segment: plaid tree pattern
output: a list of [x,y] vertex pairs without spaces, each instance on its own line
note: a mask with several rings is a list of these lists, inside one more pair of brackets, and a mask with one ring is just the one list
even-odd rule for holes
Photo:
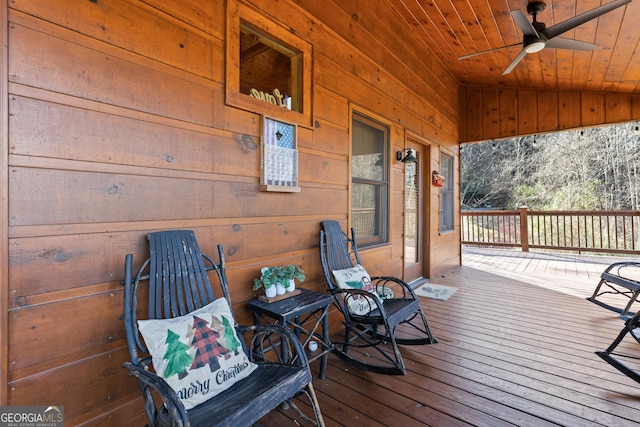
[[226,360],[231,357],[228,349],[218,342],[218,338],[220,338],[220,333],[208,327],[209,322],[194,315],[194,320],[193,327],[195,331],[191,344],[192,347],[196,348],[196,353],[190,369],[197,369],[203,367],[208,364],[212,373],[221,367],[220,366],[217,358],[224,355]]

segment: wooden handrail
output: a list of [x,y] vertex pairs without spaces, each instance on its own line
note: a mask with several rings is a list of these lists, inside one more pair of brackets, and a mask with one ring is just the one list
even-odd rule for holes
[[554,211],[536,211],[523,207],[518,210],[473,210],[461,211],[461,243],[477,245],[519,247],[525,252],[532,248],[563,250],[582,252],[640,254],[640,210],[626,210],[604,211],[597,210],[583,211],[568,210]]

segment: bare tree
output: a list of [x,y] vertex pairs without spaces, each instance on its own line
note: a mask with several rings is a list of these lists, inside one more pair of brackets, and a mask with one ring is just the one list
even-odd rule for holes
[[640,141],[639,122],[611,126],[526,137],[466,145],[461,149],[462,198],[464,207],[484,207],[515,208],[525,204],[534,209],[636,209],[640,203]]

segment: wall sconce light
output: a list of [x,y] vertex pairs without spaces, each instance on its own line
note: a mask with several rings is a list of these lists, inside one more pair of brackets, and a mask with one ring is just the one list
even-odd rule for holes
[[397,160],[402,162],[405,163],[416,163],[417,159],[415,153],[417,152],[411,148],[406,150],[406,156],[404,152],[405,151],[397,151],[396,156]]

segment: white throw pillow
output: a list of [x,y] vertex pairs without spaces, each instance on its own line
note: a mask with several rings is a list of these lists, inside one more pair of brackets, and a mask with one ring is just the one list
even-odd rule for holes
[[[370,276],[360,264],[351,268],[339,270],[333,270],[332,273],[339,287],[343,289],[361,289],[369,292],[377,297],[372,284]],[[355,315],[366,315],[377,307],[375,301],[368,297],[361,295],[349,297],[346,301],[349,311]]]
[[167,319],[138,320],[138,326],[151,355],[155,372],[164,379],[177,393],[187,410],[215,396],[251,374],[258,367],[249,360],[235,331],[229,306],[225,298],[220,298],[188,315]]

